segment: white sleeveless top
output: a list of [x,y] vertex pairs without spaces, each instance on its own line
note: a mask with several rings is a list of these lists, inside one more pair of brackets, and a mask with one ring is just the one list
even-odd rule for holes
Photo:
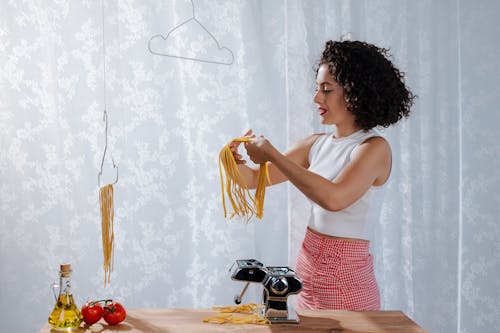
[[[312,205],[308,225],[310,228],[323,234],[339,237],[355,238],[369,240],[367,226],[373,223],[376,223],[379,217],[387,180],[384,185],[378,186],[373,186],[356,201],[349,206],[339,211],[330,211],[323,208],[314,202],[310,200]],[[379,132],[373,129],[366,132],[362,130],[356,132],[347,137],[339,138],[333,138],[334,133],[324,134],[316,139],[309,152],[309,161],[310,165],[309,170],[333,181],[346,164],[351,160],[351,156],[356,147],[369,138],[377,136],[381,136]]]

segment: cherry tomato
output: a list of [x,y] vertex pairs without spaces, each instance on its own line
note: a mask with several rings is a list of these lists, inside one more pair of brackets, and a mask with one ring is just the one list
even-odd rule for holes
[[101,318],[103,314],[103,309],[100,303],[98,302],[94,302],[90,301],[83,305],[81,312],[83,317],[84,322],[89,325],[91,325],[99,321]]
[[119,323],[123,321],[126,317],[126,312],[124,308],[120,303],[111,301],[112,302],[106,302],[103,311],[103,317],[106,322],[110,325],[114,325]]

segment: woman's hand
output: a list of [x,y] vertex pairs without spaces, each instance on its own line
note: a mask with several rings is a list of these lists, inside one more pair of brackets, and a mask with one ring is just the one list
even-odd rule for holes
[[[240,153],[239,155],[238,149],[240,145],[243,142],[233,141],[229,144],[229,145],[234,157],[237,164],[246,164],[246,160],[242,159],[242,155]],[[253,138],[256,136],[252,134],[252,130],[250,128],[243,136],[251,138]]]
[[260,135],[260,136],[256,138],[254,134],[249,142],[245,142],[245,146],[247,154],[252,161],[257,164],[262,164],[270,160],[270,154],[269,154],[274,147],[271,144],[264,136]]

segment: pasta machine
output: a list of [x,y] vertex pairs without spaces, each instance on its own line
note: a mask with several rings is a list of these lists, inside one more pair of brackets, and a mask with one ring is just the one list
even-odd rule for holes
[[232,266],[230,270],[232,280],[241,281],[246,281],[246,284],[240,295],[236,295],[234,299],[236,304],[240,304],[243,297],[250,283],[259,283],[263,284],[262,304],[263,304],[262,316],[267,319],[272,323],[298,323],[299,320],[291,317],[288,310],[287,299],[289,295],[298,294],[302,289],[302,280],[297,276],[293,270],[285,266],[276,267],[276,266],[265,267],[262,263],[254,259],[245,259],[243,260],[237,260]]

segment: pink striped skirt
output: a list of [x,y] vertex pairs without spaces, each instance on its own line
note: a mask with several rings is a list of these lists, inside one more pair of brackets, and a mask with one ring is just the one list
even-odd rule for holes
[[303,289],[298,295],[295,308],[304,309],[331,309],[354,310],[380,310],[380,298],[378,286],[373,272],[373,259],[369,251],[369,241],[349,241],[320,235],[307,228],[306,235],[298,255],[295,273],[303,280]]

